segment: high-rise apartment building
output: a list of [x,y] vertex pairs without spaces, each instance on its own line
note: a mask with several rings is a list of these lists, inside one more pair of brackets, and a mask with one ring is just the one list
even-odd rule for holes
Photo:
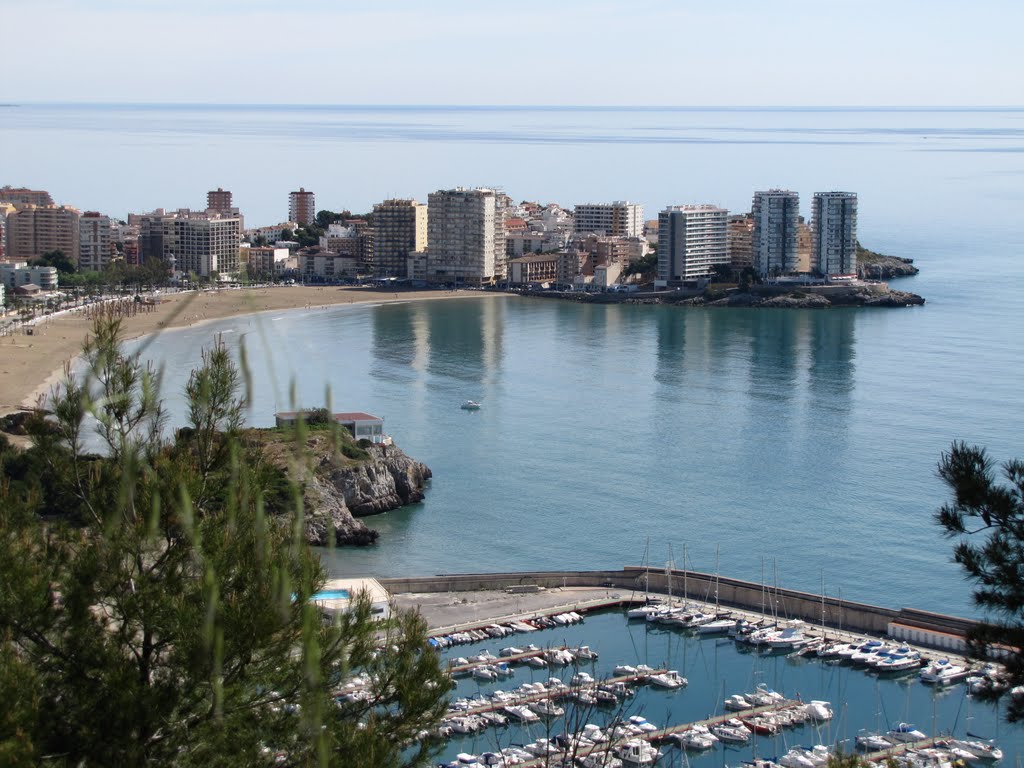
[[313,192],[301,188],[297,191],[293,191],[289,193],[289,211],[288,220],[296,222],[303,226],[311,225],[315,220],[316,215],[315,196]]
[[814,193],[811,228],[812,236],[811,269],[825,277],[857,275],[857,232],[857,197],[855,193],[833,191]]
[[233,206],[233,196],[231,192],[218,188],[207,193],[207,210],[211,210],[220,213],[231,213]]
[[242,218],[235,213],[224,214],[208,211],[199,212],[183,209],[168,212],[163,209],[157,209],[151,213],[129,216],[129,222],[139,227],[139,259],[142,263],[155,257],[169,262],[173,259],[174,270],[208,277],[213,272],[225,275],[238,272],[242,225]]
[[65,206],[39,206],[28,204],[20,204],[7,216],[6,257],[12,260],[30,260],[49,252],[59,250],[73,263],[77,263],[79,256],[79,210]]
[[238,273],[242,227],[240,217],[232,215],[226,216],[193,212],[183,209],[172,219],[165,221],[165,239],[168,223],[173,233],[169,243],[165,240],[165,251],[169,246],[175,260],[175,269],[186,273],[191,272],[208,278],[215,272],[221,275]]
[[753,266],[752,246],[753,242],[753,217],[749,214],[729,215],[727,228],[728,246],[731,267],[734,272],[738,273],[745,269]]
[[51,196],[48,192],[40,190],[32,190],[25,188],[16,188],[9,186],[0,187],[0,203],[8,203],[18,205],[53,206],[54,202]]
[[713,275],[715,265],[729,265],[728,240],[728,210],[712,205],[669,206],[659,214],[657,255],[659,279],[673,284]]
[[752,217],[754,222],[752,253],[755,268],[761,276],[775,276],[795,271],[798,267],[798,240],[799,194],[794,191],[773,189],[755,192],[753,199]]
[[427,277],[436,282],[467,282],[479,284],[503,278],[505,273],[505,248],[504,217],[507,210],[500,193],[488,188],[467,189],[462,187],[450,190],[440,190],[428,195],[428,244]]
[[575,230],[580,235],[592,233],[600,235],[629,237],[642,236],[644,227],[643,206],[626,201],[618,201],[608,204],[579,204],[574,208]]
[[78,269],[82,271],[101,271],[109,264],[111,253],[111,223],[109,217],[98,213],[89,211],[82,214],[79,224],[80,244],[79,248]]
[[411,253],[426,251],[428,242],[428,206],[411,199],[389,199],[373,206],[373,216],[375,232],[374,253],[376,274],[380,276],[408,277],[408,260]]

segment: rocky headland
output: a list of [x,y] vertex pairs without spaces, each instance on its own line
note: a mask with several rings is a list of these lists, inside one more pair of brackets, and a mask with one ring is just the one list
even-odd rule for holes
[[914,265],[912,259],[881,254],[864,248],[858,243],[857,250],[858,275],[863,279],[875,279],[886,280],[899,277],[913,276],[919,273],[919,269]]
[[380,534],[356,518],[381,513],[423,500],[426,483],[433,473],[426,465],[411,458],[395,445],[358,444],[342,429],[336,437],[329,429],[310,430],[303,438],[301,454],[297,459],[294,437],[288,430],[263,430],[264,453],[272,463],[284,472],[288,480],[297,484],[301,491],[305,516],[305,537],[311,545],[325,546],[332,542],[336,545],[369,545],[377,541]]
[[721,295],[711,292],[670,303],[685,306],[736,307],[819,309],[837,307],[901,307],[923,305],[926,301],[917,294],[889,289],[881,292],[853,287],[849,289],[826,294],[804,292],[799,290],[780,293],[769,293],[739,290]]

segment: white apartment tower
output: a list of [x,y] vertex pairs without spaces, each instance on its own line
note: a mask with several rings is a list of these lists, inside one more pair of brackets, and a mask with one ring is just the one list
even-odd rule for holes
[[375,233],[374,252],[376,273],[381,276],[408,277],[408,259],[412,253],[426,251],[428,243],[428,205],[409,199],[390,199],[374,205],[373,212]]
[[505,277],[505,241],[504,222],[506,207],[501,194],[492,189],[484,188],[469,189],[440,190],[428,195],[427,278],[435,282],[466,282],[476,284],[492,282]]
[[814,193],[811,228],[812,238],[811,269],[825,277],[857,275],[857,236],[856,232],[857,218],[857,197],[855,193],[833,191]]
[[606,204],[596,204],[590,203],[577,205],[574,210],[575,230],[578,234],[588,234],[592,233],[604,236],[636,237],[643,234],[644,221],[642,205],[625,201],[617,201]]
[[761,276],[774,276],[796,271],[799,263],[798,248],[799,194],[794,191],[773,189],[755,192],[753,199],[752,215],[753,219],[752,255],[755,268]]
[[301,186],[298,191],[293,191],[289,193],[289,211],[288,220],[296,222],[302,226],[306,226],[314,222],[316,214],[315,196],[313,192],[304,190]]
[[92,211],[84,212],[79,221],[79,231],[80,243],[78,265],[79,271],[101,271],[109,264],[111,253],[111,223],[109,217]]
[[728,265],[730,261],[728,249],[728,210],[712,205],[669,206],[659,214],[657,251],[658,257],[658,275],[660,280],[675,283],[692,280],[711,275],[718,264]]

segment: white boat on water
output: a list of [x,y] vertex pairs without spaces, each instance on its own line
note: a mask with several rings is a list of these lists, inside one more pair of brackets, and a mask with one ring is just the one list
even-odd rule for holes
[[682,748],[696,751],[700,751],[712,748],[720,741],[706,726],[696,725],[676,735],[675,741]]
[[855,741],[856,747],[863,751],[871,752],[888,750],[893,746],[893,742],[884,736],[874,732],[863,730],[858,733]]
[[473,411],[481,409],[481,404],[475,401],[467,400],[461,405],[461,409],[466,410],[471,410]]
[[735,626],[736,620],[724,618],[722,619],[715,619],[701,625],[697,626],[696,630],[698,634],[702,635],[721,634],[725,634]]
[[816,722],[821,722],[831,720],[834,714],[830,701],[813,700],[805,705],[804,708],[810,719]]
[[530,705],[532,710],[538,715],[545,717],[559,717],[565,714],[565,709],[552,701],[547,699],[535,702]]
[[749,742],[753,733],[737,719],[730,719],[709,727],[710,732],[716,736],[722,742],[745,744]]
[[652,675],[649,679],[649,683],[653,686],[672,690],[684,687],[688,684],[687,679],[674,670],[671,670],[660,674]]
[[539,721],[539,716],[525,705],[510,705],[505,707],[503,711],[511,717],[521,722],[530,723],[534,723]]
[[952,684],[964,679],[970,675],[969,670],[952,662],[948,659],[942,658],[930,663],[920,671],[919,677],[922,682],[938,685]]
[[582,758],[578,758],[579,764],[582,768],[623,768],[623,762],[618,758],[605,752],[597,751],[599,752],[593,752]]
[[628,724],[644,732],[650,732],[657,731],[658,727],[646,720],[643,716],[637,715],[632,715],[627,720]]
[[949,747],[957,749],[970,755],[977,760],[984,761],[992,761],[1001,760],[1003,756],[1002,750],[997,747],[992,743],[978,740],[970,740],[950,739],[947,743]]
[[911,742],[923,740],[927,737],[922,731],[918,730],[911,724],[901,722],[896,725],[887,732],[886,736],[890,739],[899,742]]
[[724,702],[724,709],[732,711],[740,711],[754,707],[742,694],[733,694],[726,698]]
[[641,739],[631,739],[615,748],[614,755],[622,761],[624,765],[637,766],[653,765],[661,756],[660,751],[647,742]]

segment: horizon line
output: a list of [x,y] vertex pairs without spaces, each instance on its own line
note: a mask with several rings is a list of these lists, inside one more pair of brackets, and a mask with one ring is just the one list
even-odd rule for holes
[[352,109],[411,109],[524,110],[609,110],[729,111],[788,110],[821,111],[868,111],[1009,110],[1024,110],[1023,104],[931,104],[927,105],[873,104],[839,104],[823,105],[779,104],[712,104],[694,105],[672,104],[534,104],[412,103],[281,102],[158,101],[55,100],[16,100],[0,102],[0,108],[14,108],[28,106],[103,106],[170,107],[298,108],[317,109],[341,108]]

